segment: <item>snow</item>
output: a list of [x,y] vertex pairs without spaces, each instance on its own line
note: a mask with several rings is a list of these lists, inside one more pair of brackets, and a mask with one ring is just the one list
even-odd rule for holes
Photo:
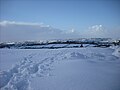
[[[84,48],[71,48],[51,49],[0,49],[0,86],[1,90],[120,90],[120,65],[119,48],[112,49],[110,48],[89,47],[88,47]],[[117,52],[117,55],[112,53],[114,53]]]
[[111,48],[115,50],[112,54],[113,55],[117,57],[120,57],[120,46],[111,46]]

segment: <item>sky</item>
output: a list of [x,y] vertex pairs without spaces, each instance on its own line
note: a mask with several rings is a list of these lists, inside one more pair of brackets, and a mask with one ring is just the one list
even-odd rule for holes
[[[23,23],[23,26],[25,23],[30,24],[30,25],[26,25],[29,27],[31,24],[37,24],[41,25],[41,23],[46,25],[50,25],[50,26],[58,31],[60,31],[66,33],[72,32],[75,34],[72,36],[79,36],[77,32],[79,32],[81,36],[84,35],[82,36],[89,35],[85,33],[88,32],[92,33],[95,32],[94,35],[91,34],[91,37],[98,34],[94,31],[101,31],[104,29],[107,34],[110,34],[106,32],[109,31],[116,34],[117,33],[120,31],[120,0],[0,0],[0,23],[6,23],[6,25],[10,26],[11,24],[15,25],[16,30],[18,27],[16,28],[16,24],[17,22],[17,26],[20,25],[22,28],[22,25],[18,23]],[[5,29],[5,25],[4,24],[4,29],[1,25],[1,38],[4,36],[4,38],[7,36],[3,35],[2,34],[3,30]],[[4,32],[4,34],[8,35],[7,32]],[[105,35],[101,35],[97,37],[100,37],[104,36]],[[107,37],[111,37],[112,36],[108,35]],[[29,35],[29,33],[25,33],[28,35]],[[81,33],[81,32],[85,32],[82,34]],[[14,36],[13,40],[15,38]],[[11,22],[16,22],[14,23]],[[12,29],[11,32],[12,34]],[[42,31],[37,31],[40,32]],[[117,37],[119,36],[118,34]]]

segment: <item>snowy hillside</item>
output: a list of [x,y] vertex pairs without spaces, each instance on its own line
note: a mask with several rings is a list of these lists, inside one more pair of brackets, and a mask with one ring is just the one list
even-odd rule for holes
[[81,48],[71,48],[51,49],[0,49],[0,89],[3,90],[120,90],[120,58],[118,57],[114,54],[116,51],[118,56],[119,56],[120,51],[119,47],[117,48],[113,48],[88,47],[85,47]]
[[87,38],[89,39],[85,38],[82,38],[78,39],[65,39],[49,40],[34,41],[30,41],[14,42],[1,42],[0,44],[0,48],[7,48],[14,49],[12,48],[19,49],[51,49],[66,48],[72,48],[76,47],[77,48],[82,47],[86,47],[90,46],[95,47],[109,47],[113,45],[120,45],[120,41],[119,39],[117,40],[118,39],[114,40],[109,38]]

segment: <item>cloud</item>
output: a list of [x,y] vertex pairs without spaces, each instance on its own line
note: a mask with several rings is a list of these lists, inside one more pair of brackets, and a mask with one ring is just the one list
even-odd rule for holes
[[85,37],[92,38],[120,38],[119,32],[120,34],[120,28],[116,29],[117,28],[112,29],[109,29],[102,25],[94,25],[92,26],[91,26],[86,30],[83,32],[83,36]]
[[25,22],[21,22],[9,21],[3,20],[5,21],[1,21],[0,23],[0,27],[1,26],[14,25],[24,25],[35,26],[46,27],[50,27],[50,25],[45,25],[42,23],[33,23]]
[[32,40],[38,40],[47,39],[51,39],[58,38],[58,36],[62,34],[62,30],[57,29],[52,27],[49,25],[45,25],[42,23],[33,23],[23,22],[7,21],[4,21],[0,22],[0,41],[17,41]]
[[88,28],[91,30],[99,31],[103,29],[103,26],[101,25],[94,25]]
[[103,25],[92,25],[94,26],[90,26],[87,31],[86,34],[88,34],[88,36],[93,37],[104,37],[106,32],[105,27],[104,29]]
[[0,41],[17,41],[34,40],[41,40],[58,39],[64,39],[85,38],[120,38],[119,33],[120,33],[120,29],[109,30],[107,29],[102,25],[94,25],[89,27],[88,29],[84,30],[76,31],[78,30],[73,29],[66,31],[68,30],[62,30],[51,27],[53,26],[42,24],[44,23],[37,23],[23,22],[7,21],[1,21],[0,24]]
[[73,27],[72,29],[66,31],[66,34],[71,34],[76,33],[76,31]]
[[4,21],[0,22],[0,41],[18,41],[33,40],[45,40],[54,39],[58,39],[73,38],[78,37],[78,35],[74,33],[74,30],[70,31],[72,33],[65,33],[67,32],[59,29],[58,29],[51,27],[53,26],[42,24],[44,23],[35,23],[23,22],[7,21]]

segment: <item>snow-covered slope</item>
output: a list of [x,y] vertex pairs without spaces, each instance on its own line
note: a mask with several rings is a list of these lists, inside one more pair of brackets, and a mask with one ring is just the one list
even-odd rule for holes
[[110,48],[114,50],[115,51],[111,54],[113,55],[120,58],[120,46],[111,46]]
[[49,49],[0,49],[0,86],[1,90],[120,90],[120,58],[113,55],[111,54],[115,51],[113,49],[109,48],[88,47],[84,48],[77,48]]

